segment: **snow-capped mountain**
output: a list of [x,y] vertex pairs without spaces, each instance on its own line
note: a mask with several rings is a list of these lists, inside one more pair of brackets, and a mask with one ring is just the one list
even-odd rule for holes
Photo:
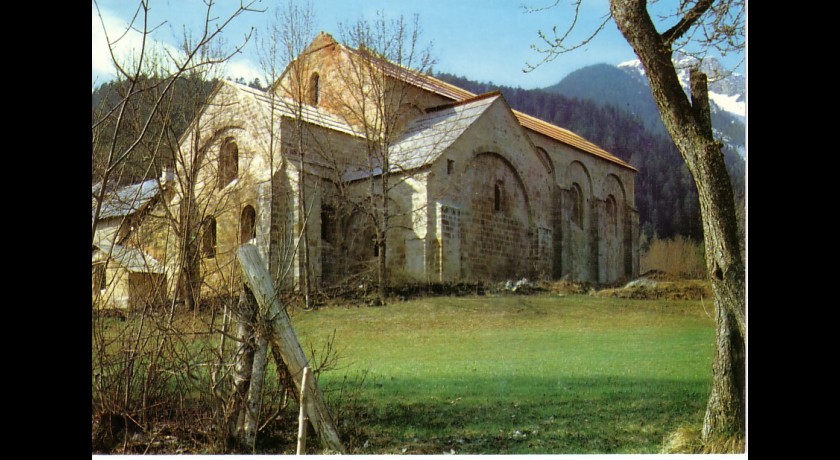
[[[743,123],[746,115],[745,85],[745,77],[740,74],[731,72],[724,68],[716,58],[710,57],[702,61],[700,68],[708,76],[709,86],[709,98],[712,103],[712,111],[721,110],[732,114],[735,118]],[[674,57],[674,63],[678,71],[678,76],[684,89],[688,94],[689,80],[689,69],[698,62],[696,58],[677,52]],[[617,66],[646,85],[648,84],[643,67],[639,60],[630,60]]]
[[[746,150],[743,132],[746,115],[746,84],[744,75],[726,70],[715,57],[708,57],[701,62],[700,69],[707,75],[709,83],[709,96],[714,130],[717,137],[737,151],[742,158],[746,158]],[[689,76],[690,68],[697,65],[698,60],[691,56],[676,52],[674,58],[674,63],[678,73],[678,77],[685,91],[689,93]],[[620,63],[617,67],[642,84],[648,87],[648,81],[645,75],[644,69],[639,60],[634,60]]]
[[[641,64],[637,59],[614,66],[606,64],[597,64],[573,71],[557,84],[544,88],[544,90],[576,98],[587,99],[602,105],[616,107],[638,118],[648,130],[659,135],[668,136],[650,90],[648,80]],[[709,91],[712,121],[715,136],[742,158],[746,157],[745,139],[746,135],[745,122],[746,109],[745,98],[745,79],[743,75],[726,71],[716,58],[707,58],[700,67],[709,77]],[[675,60],[681,82],[688,94],[689,67],[697,61],[686,55],[677,54]]]

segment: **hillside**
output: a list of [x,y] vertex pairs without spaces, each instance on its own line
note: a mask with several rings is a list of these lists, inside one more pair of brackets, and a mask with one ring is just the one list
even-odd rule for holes
[[[641,65],[637,59],[614,66],[603,64],[584,67],[571,73],[558,83],[545,88],[546,91],[563,95],[569,97],[590,100],[600,105],[617,107],[638,118],[647,129],[657,135],[668,136],[651,93]],[[710,77],[710,88],[709,92],[713,126],[718,138],[743,158],[746,152],[745,127],[745,83],[743,75],[727,73],[715,59],[709,58],[701,67]],[[686,89],[688,81],[688,68],[697,61],[678,54],[675,60],[681,82]]]
[[[465,78],[447,74],[437,74],[438,78],[476,93],[500,90],[512,107],[578,133],[639,169],[636,181],[636,206],[640,213],[640,227],[642,232],[649,236],[669,237],[680,235],[702,240],[702,224],[700,220],[698,196],[693,181],[680,155],[670,138],[647,128],[641,118],[617,106],[601,104],[588,99],[573,98],[543,90],[527,90],[471,81]],[[724,154],[733,184],[740,203],[744,201],[745,165],[743,159],[732,149],[724,149]]]
[[[93,130],[92,155],[92,178],[94,182],[98,181],[104,172],[113,140],[115,128],[119,122],[119,135],[114,145],[115,159],[130,149],[130,153],[116,165],[109,181],[111,186],[126,185],[158,177],[164,164],[172,164],[174,150],[180,137],[203,105],[216,82],[192,78],[179,78],[164,95],[167,81],[149,78],[139,80],[122,112],[119,110],[121,102],[132,88],[125,82],[110,81],[102,84],[92,92],[92,122],[97,128]],[[160,109],[153,113],[151,109],[159,98]],[[145,128],[145,133],[139,143],[131,147]]]

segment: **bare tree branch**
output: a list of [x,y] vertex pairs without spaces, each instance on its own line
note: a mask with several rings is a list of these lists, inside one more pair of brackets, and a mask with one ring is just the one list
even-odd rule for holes
[[[574,12],[571,23],[562,34],[558,36],[556,25],[552,29],[553,38],[549,38],[546,33],[541,30],[538,31],[538,37],[545,43],[546,47],[542,48],[532,44],[530,48],[546,56],[537,64],[526,63],[525,72],[530,72],[538,68],[544,64],[552,61],[560,55],[573,51],[589,44],[604,28],[611,21],[611,17],[608,13],[591,34],[571,45],[566,45],[570,35],[576,28],[582,6],[583,0],[574,0],[573,4],[574,8]],[[558,6],[559,0],[552,5],[546,7],[529,10],[529,12],[534,12],[546,10]]]
[[715,0],[699,0],[680,20],[677,24],[662,34],[662,38],[665,45],[669,47],[678,39],[684,35],[709,9]]

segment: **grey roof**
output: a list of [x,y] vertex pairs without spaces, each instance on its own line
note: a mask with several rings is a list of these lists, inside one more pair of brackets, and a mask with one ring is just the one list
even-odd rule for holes
[[105,255],[110,255],[110,258],[116,262],[120,266],[131,272],[140,273],[156,273],[160,274],[164,273],[162,265],[155,259],[141,250],[116,244],[112,245],[104,243],[97,244],[100,251]]
[[[409,123],[403,136],[391,146],[390,155],[390,172],[408,171],[432,163],[464,133],[500,96],[494,93],[479,96],[470,100],[452,104],[432,111],[415,119]],[[376,167],[371,171],[349,171],[343,175],[344,180],[354,180],[382,173],[382,167]]]
[[[269,110],[273,108],[275,114],[295,119],[296,115],[297,102],[289,98],[278,96],[271,98],[266,92],[233,82],[229,81],[224,81],[237,89],[250,95],[261,105]],[[306,104],[301,104],[301,113],[303,120],[309,123],[355,136],[360,136],[352,127],[339,117],[332,115],[313,106]]]
[[[122,187],[114,191],[106,193],[100,212],[100,219],[128,216],[135,213],[152,200],[160,191],[159,183],[157,179],[151,179],[140,183]],[[92,200],[92,219],[95,211],[96,201],[95,197]],[[100,187],[96,185],[92,187],[92,192],[95,196],[99,188]]]

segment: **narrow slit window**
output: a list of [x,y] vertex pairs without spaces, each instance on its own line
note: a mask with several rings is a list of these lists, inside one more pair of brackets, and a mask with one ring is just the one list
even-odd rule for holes
[[215,217],[210,216],[205,223],[202,246],[203,254],[205,258],[212,258],[216,256],[217,226]]
[[310,78],[309,91],[309,103],[314,106],[318,105],[320,100],[320,78],[318,73],[313,73]]

